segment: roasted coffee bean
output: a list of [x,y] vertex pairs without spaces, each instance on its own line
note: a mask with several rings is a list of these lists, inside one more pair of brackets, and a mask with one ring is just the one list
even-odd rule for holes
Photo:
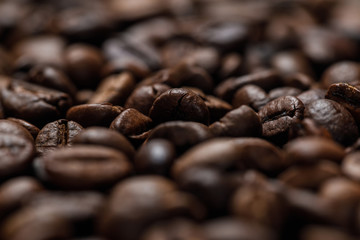
[[54,150],[59,147],[71,146],[73,143],[73,138],[77,135],[82,131],[83,127],[77,123],[73,121],[69,121],[65,119],[62,119],[49,123],[43,127],[37,136],[35,143],[36,149],[38,153],[42,153],[44,154]]
[[214,123],[209,127],[212,133],[216,136],[241,137],[257,137],[261,136],[262,132],[262,125],[259,117],[256,112],[253,111],[250,107],[246,106],[242,106],[238,108],[229,112],[222,118],[217,122]]
[[296,97],[301,100],[305,106],[307,106],[313,102],[320,99],[324,99],[326,94],[326,91],[322,89],[311,89],[304,92],[303,92]]
[[158,83],[154,83],[156,84],[150,85],[140,86],[136,88],[135,89],[128,98],[125,104],[126,109],[127,108],[133,108],[145,115],[148,115],[151,107],[155,99],[159,96],[166,91],[170,89],[170,87],[164,84]]
[[130,73],[125,72],[118,75],[113,75],[108,77],[101,82],[97,89],[88,102],[88,103],[92,104],[99,103],[110,103],[114,105],[123,105],[135,86],[135,81]]
[[152,124],[152,120],[148,117],[141,113],[135,109],[133,109],[129,108],[121,112],[113,121],[110,126],[111,129],[114,129],[124,135],[130,137],[139,135],[149,130]]
[[335,83],[337,84],[332,84],[328,89],[327,93],[325,97],[328,99],[334,100],[344,106],[352,115],[357,122],[360,122],[360,107],[359,103],[360,99],[360,91],[358,87],[359,86],[353,86],[346,83]]
[[223,79],[238,75],[241,73],[244,63],[242,58],[239,54],[233,53],[227,55],[222,59],[222,63],[219,72],[220,78]]
[[15,210],[21,206],[22,202],[25,199],[43,190],[43,186],[34,178],[28,177],[17,177],[4,182],[0,186],[0,215],[2,219],[5,215]]
[[204,100],[192,91],[184,88],[180,88],[178,89],[171,89],[161,94],[154,102],[149,115],[153,121],[157,124],[168,121],[178,120],[199,122],[201,123],[208,124],[209,120],[209,112]]
[[19,136],[19,137],[28,139],[31,142],[33,142],[33,138],[30,133],[24,126],[17,122],[12,121],[8,119],[1,119],[0,122],[0,134],[6,134]]
[[354,180],[359,181],[360,181],[360,155],[357,151],[347,155],[344,159],[342,163],[342,171],[343,171],[345,175]]
[[164,175],[169,175],[169,171],[175,159],[176,155],[176,150],[174,146],[171,142],[164,139],[154,139],[149,141],[142,146],[138,151],[136,155],[134,160],[135,168],[139,173],[153,174]]
[[128,160],[128,158],[122,153],[113,149],[100,146],[87,146],[77,145],[71,148],[63,148],[57,149],[37,159],[34,164],[37,175],[44,180],[59,187],[69,189],[86,189],[104,187],[108,186],[125,177],[131,172],[132,167]]
[[215,94],[221,98],[231,102],[236,91],[242,87],[246,85],[251,84],[261,87],[265,90],[269,90],[273,88],[277,87],[281,85],[281,80],[280,75],[276,72],[272,70],[266,70],[262,71],[236,78],[231,78],[220,83],[215,89]]
[[7,118],[7,120],[12,121],[19,124],[27,130],[28,130],[28,131],[32,136],[34,140],[38,134],[40,130],[39,128],[32,124],[24,120],[16,118]]
[[284,146],[284,149],[288,159],[291,163],[310,164],[317,163],[324,159],[330,160],[339,163],[343,159],[345,155],[345,151],[343,147],[331,139],[319,137],[301,137],[303,138],[298,138],[291,141]]
[[[161,219],[172,216],[190,216],[198,219],[204,217],[204,208],[193,197],[177,190],[174,183],[162,177],[156,176],[144,176],[142,177],[134,177],[119,183],[113,189],[108,202],[104,210],[100,219],[100,228],[102,235],[112,239],[134,240],[139,238],[142,231],[152,223]],[[144,191],[144,189],[151,189],[151,191]]]
[[334,140],[340,143],[345,145],[349,145],[353,143],[358,137],[358,128],[352,115],[340,104],[334,101],[325,99],[321,99],[313,102],[308,105],[306,115],[313,119],[316,123],[326,128],[331,134]]
[[290,167],[277,177],[281,180],[281,181],[290,186],[298,188],[318,189],[323,183],[329,179],[341,176],[341,170],[338,165],[332,162],[328,161],[323,161],[310,165],[298,166],[294,166]]
[[274,139],[279,142],[283,142],[287,136],[290,128],[297,120],[303,119],[305,106],[298,98],[291,96],[285,96],[276,99],[268,103],[259,111],[259,115],[263,124],[263,136],[267,138]]
[[302,91],[300,89],[292,87],[280,87],[278,88],[273,89],[269,92],[268,97],[271,99],[269,100],[273,100],[280,97],[285,96],[296,96],[300,94],[301,94]]
[[212,74],[218,69],[220,61],[220,55],[218,51],[214,48],[210,47],[197,47],[196,49],[185,56],[182,56],[182,58],[181,62],[183,62],[189,65],[193,66],[197,66],[205,70],[206,70],[207,73]]
[[327,129],[322,126],[320,126],[313,120],[309,118],[305,118],[301,120],[298,121],[293,124],[289,130],[289,139],[293,139],[298,137],[315,136],[327,138],[332,138],[331,135]]
[[68,94],[73,97],[74,97],[76,92],[76,88],[74,85],[64,73],[60,70],[50,66],[42,66],[44,67],[37,66],[39,67],[35,67],[29,72],[29,76],[28,81],[32,83],[57,90]]
[[101,70],[103,63],[103,58],[99,50],[89,45],[81,44],[70,45],[65,51],[64,54],[65,63],[67,72],[72,81],[80,88],[91,88],[95,87],[98,83],[100,79],[101,74]]
[[301,232],[300,237],[301,240],[317,240],[321,239],[334,240],[354,240],[357,238],[354,236],[352,236],[343,231],[342,230],[331,227],[317,226],[311,226],[306,228]]
[[296,73],[286,76],[284,76],[283,81],[284,85],[287,86],[292,87],[303,90],[308,90],[313,84],[314,86],[314,79],[308,75],[301,73]]
[[218,98],[211,95],[206,95],[205,98],[205,103],[209,111],[210,117],[210,123],[212,123],[219,120],[221,118],[228,112],[232,110],[232,106],[228,103]]
[[249,84],[245,86],[236,91],[236,92],[232,101],[232,105],[236,108],[236,107],[240,107],[242,105],[247,105],[252,108],[256,111],[260,110],[260,108],[264,106],[266,103],[270,101],[268,96],[266,92],[261,88],[255,85]]
[[76,104],[85,104],[90,100],[94,93],[94,91],[89,89],[82,89],[84,90],[79,90],[76,94],[75,98],[76,102]]
[[78,105],[71,108],[67,111],[66,118],[75,122],[79,123],[82,127],[97,126],[104,126],[108,127],[111,123],[120,113],[124,111],[124,108],[119,106],[114,106],[110,104],[81,104],[83,105]]
[[360,80],[360,64],[356,62],[344,61],[343,62],[339,62],[332,65],[325,71],[321,79],[322,84],[324,88],[326,88],[330,87],[330,85],[337,83],[350,83],[355,82]]
[[118,132],[110,130],[106,128],[100,127],[89,127],[78,134],[74,137],[72,143],[75,144],[98,145],[104,146],[108,147],[113,148],[122,152],[130,159],[132,159],[135,153],[134,147],[131,144],[123,135]]
[[285,52],[280,52],[275,55],[271,60],[271,65],[276,69],[283,74],[288,75],[294,74],[297,73],[301,73],[311,75],[313,74],[311,66],[309,62],[306,58],[301,52],[297,51],[283,51]]
[[152,130],[149,135],[148,140],[155,139],[159,138],[169,140],[177,149],[180,152],[184,151],[189,148],[201,142],[205,141],[209,139],[213,136],[208,127],[200,123],[194,122],[174,121],[170,121],[172,122],[167,122],[159,125]]
[[7,116],[21,118],[32,123],[36,123],[43,124],[62,116],[71,105],[72,101],[68,95],[64,93],[24,82],[14,80],[7,88],[1,89],[1,97],[5,112]]

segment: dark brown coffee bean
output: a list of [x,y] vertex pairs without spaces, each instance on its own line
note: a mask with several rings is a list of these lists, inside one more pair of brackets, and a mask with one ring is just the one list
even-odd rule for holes
[[280,87],[271,90],[268,95],[271,101],[272,100],[273,100],[280,97],[285,96],[296,96],[300,94],[301,94],[302,91],[300,89],[292,87]]
[[113,75],[108,77],[102,81],[93,95],[90,99],[88,103],[92,104],[97,103],[110,103],[114,105],[123,105],[130,94],[133,90],[135,86],[135,81],[130,73],[125,72],[118,75]]
[[77,104],[85,104],[90,100],[94,93],[94,91],[89,89],[82,89],[84,90],[80,90],[76,93],[75,98],[76,105]]
[[346,176],[356,181],[360,181],[360,155],[357,151],[347,155],[344,159],[342,163],[342,170]]
[[23,200],[43,190],[42,186],[36,179],[29,177],[20,177],[16,178],[13,178],[5,182],[0,185],[0,213],[1,219],[7,214],[15,210],[20,207]]
[[177,89],[171,89],[167,91],[162,94],[154,101],[153,105],[150,110],[150,116],[153,121],[157,124],[168,121],[180,120],[187,121],[193,121],[208,124],[209,120],[209,112],[204,100],[192,91],[184,88]]
[[207,240],[237,239],[265,240],[273,240],[278,239],[275,232],[274,232],[269,228],[261,224],[243,219],[233,218],[228,217],[226,218],[222,218],[209,221],[204,224],[203,229],[205,236]]
[[103,58],[99,50],[89,45],[81,44],[70,45],[65,51],[64,54],[65,63],[67,72],[72,81],[80,88],[92,88],[96,86],[100,80],[101,70],[103,63]]
[[76,92],[76,88],[74,85],[64,73],[60,70],[50,66],[37,66],[39,67],[35,67],[29,72],[29,76],[28,80],[33,83],[36,84],[46,87],[50,88],[66,93],[73,97],[74,97]]
[[309,226],[311,227],[307,227],[301,232],[300,237],[301,240],[318,240],[322,239],[333,240],[354,240],[357,238],[354,236],[352,236],[343,231],[342,230],[331,227],[319,226]]
[[118,132],[110,130],[106,128],[100,127],[89,127],[78,134],[74,137],[72,142],[73,144],[100,145],[116,149],[124,153],[129,159],[133,159],[135,152],[134,148],[128,140],[123,135]]
[[269,98],[266,92],[261,88],[255,85],[249,84],[237,90],[234,96],[232,101],[232,105],[236,108],[241,106],[242,105],[247,105],[252,108],[256,111],[260,110],[260,108],[264,106],[268,101],[269,103]]
[[279,175],[279,180],[283,182],[287,185],[298,188],[318,189],[323,183],[329,179],[341,176],[341,171],[338,165],[332,162],[328,161],[322,161],[313,165],[297,166],[293,166],[289,168]]
[[108,127],[113,120],[125,109],[119,106],[114,106],[110,104],[81,104],[83,105],[78,105],[71,108],[67,111],[66,118],[73,121],[78,123],[84,127],[95,126],[104,126]]
[[345,145],[349,145],[353,143],[358,137],[358,129],[356,125],[355,121],[351,114],[340,104],[334,101],[325,99],[321,99],[310,103],[307,109],[306,115],[313,119],[316,123],[326,128],[331,134],[334,140],[340,143]]
[[27,130],[28,130],[28,131],[32,136],[34,140],[38,134],[40,130],[39,128],[32,124],[24,120],[16,118],[7,118],[7,120],[9,120],[19,124]]
[[210,131],[208,127],[200,123],[194,122],[174,121],[170,121],[172,122],[167,122],[159,125],[152,130],[149,135],[148,140],[156,139],[159,138],[169,140],[176,148],[180,152],[184,151],[193,146],[201,142],[205,141],[209,139],[213,136]]
[[257,137],[261,136],[262,132],[262,125],[259,117],[256,112],[253,111],[250,107],[246,106],[242,106],[238,108],[229,112],[222,118],[218,121],[209,126],[212,133],[216,136],[241,137]]
[[156,84],[150,85],[140,86],[136,88],[135,89],[128,98],[125,104],[126,109],[127,108],[133,108],[145,115],[148,115],[151,107],[155,99],[159,96],[166,91],[170,89],[171,88],[167,85],[159,83],[154,83]]
[[285,142],[290,128],[297,120],[303,119],[305,106],[298,98],[291,96],[285,96],[276,99],[268,103],[259,111],[259,115],[263,124],[263,136],[268,138],[273,139],[277,142]]
[[267,71],[262,71],[236,78],[231,78],[221,83],[217,86],[215,90],[215,94],[221,98],[231,102],[236,91],[242,87],[246,85],[251,84],[261,87],[265,90],[269,90],[273,88],[277,87],[281,85],[281,80],[280,75],[276,72],[272,70],[265,70]]
[[308,90],[313,84],[314,86],[314,79],[308,75],[301,73],[296,73],[286,76],[284,76],[283,81],[284,85],[287,86],[292,87],[303,90]]
[[344,106],[352,115],[358,124],[360,121],[360,103],[359,105],[360,97],[360,93],[359,86],[353,86],[346,83],[335,83],[337,84],[333,84],[329,87],[325,97],[328,99],[334,100]]
[[54,150],[59,147],[73,146],[73,138],[77,135],[82,131],[83,127],[77,123],[73,121],[69,121],[65,119],[62,119],[49,123],[43,127],[37,136],[35,143],[36,148],[38,152],[44,154]]
[[322,89],[311,89],[304,92],[303,92],[296,97],[301,100],[306,107],[313,102],[320,99],[324,99],[326,94],[326,91]]
[[305,119],[297,121],[293,124],[289,130],[289,140],[292,139],[300,137],[314,136],[327,138],[332,139],[331,135],[327,129],[322,126],[318,125],[315,121],[309,118],[305,118]]
[[57,149],[37,159],[34,165],[38,176],[44,180],[62,188],[77,189],[87,189],[108,186],[125,177],[131,172],[132,167],[128,161],[128,158],[122,153],[113,149],[100,146],[85,146],[77,145],[71,148],[63,148]]
[[345,155],[345,151],[343,147],[337,143],[332,140],[327,138],[315,137],[301,137],[303,138],[298,138],[291,141],[284,146],[284,149],[286,153],[288,160],[293,163],[298,163],[302,164],[311,163],[309,164],[317,163],[322,160],[325,159],[337,162],[341,162]]
[[169,175],[169,171],[176,156],[176,150],[174,146],[171,142],[164,139],[154,139],[149,141],[142,146],[138,151],[135,157],[134,161],[136,170],[140,173],[152,174],[163,175]]
[[[134,177],[117,184],[113,189],[109,201],[102,214],[100,221],[100,229],[103,235],[111,239],[116,239],[133,240],[138,239],[145,228],[156,221],[168,217],[184,216],[184,214],[198,219],[203,217],[204,213],[203,207],[191,196],[177,190],[174,183],[162,177],[156,176],[145,176],[143,177]],[[151,191],[144,191],[144,189],[151,189]]]
[[356,62],[344,61],[343,62],[339,62],[332,65],[325,71],[321,79],[323,87],[326,88],[335,83],[349,83],[359,81],[360,77],[360,64]]
[[210,74],[215,73],[215,72],[218,68],[220,63],[220,57],[219,53],[215,48],[209,47],[198,47],[193,51],[188,54],[189,55],[182,56],[181,62],[185,63],[192,66],[196,66],[206,70],[206,72]]
[[110,126],[111,129],[114,129],[124,135],[130,137],[139,135],[149,130],[152,124],[152,120],[135,109],[130,108],[123,111],[114,119]]
[[205,98],[205,103],[209,111],[210,117],[210,123],[212,123],[219,120],[221,118],[227,113],[233,109],[233,107],[228,103],[218,98],[211,95],[206,95]]
[[0,122],[0,134],[6,134],[15,135],[20,137],[25,138],[33,142],[33,138],[30,133],[24,126],[20,124],[20,123],[12,121],[8,119],[1,119]]
[[302,73],[310,75],[313,75],[312,69],[309,62],[306,58],[301,52],[297,51],[286,51],[278,53],[271,59],[271,65],[276,69],[283,74],[288,75],[298,73]]
[[222,59],[222,63],[220,68],[219,73],[221,79],[225,79],[230,77],[239,75],[241,72],[244,64],[243,59],[239,54],[233,53],[231,53],[227,55]]

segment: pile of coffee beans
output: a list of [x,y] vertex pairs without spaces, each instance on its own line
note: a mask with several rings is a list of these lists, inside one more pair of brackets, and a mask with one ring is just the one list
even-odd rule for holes
[[360,0],[0,0],[0,240],[357,240],[360,236]]

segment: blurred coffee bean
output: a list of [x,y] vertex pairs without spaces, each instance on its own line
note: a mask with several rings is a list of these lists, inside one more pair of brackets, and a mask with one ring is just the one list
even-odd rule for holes
[[227,113],[233,109],[231,105],[228,103],[218,98],[211,95],[206,95],[205,98],[205,103],[208,108],[210,116],[210,123],[212,123],[219,120],[221,118]]
[[259,117],[256,112],[253,111],[250,107],[246,106],[242,106],[238,108],[229,112],[223,117],[218,121],[214,123],[209,127],[212,133],[216,136],[239,137],[258,137],[262,135],[262,125]]
[[308,75],[301,73],[296,73],[286,76],[284,76],[283,81],[284,85],[287,86],[292,87],[303,90],[308,90],[313,84],[314,86],[314,79]]
[[326,70],[323,74],[321,80],[323,87],[326,88],[335,83],[350,83],[358,81],[360,81],[360,64],[356,62],[346,61],[341,61],[343,62],[339,62],[332,65],[328,68]]
[[108,127],[111,123],[125,108],[118,106],[114,106],[110,104],[81,104],[83,105],[78,105],[71,108],[67,111],[66,117],[67,119],[78,123],[85,128],[91,126],[104,126]]
[[219,70],[219,77],[222,79],[228,78],[230,77],[239,75],[242,70],[244,64],[243,59],[239,54],[233,53],[229,53],[231,54],[226,55],[222,60],[221,66]]
[[27,130],[32,135],[33,139],[36,139],[36,137],[38,134],[40,130],[39,128],[32,124],[24,120],[16,118],[10,118],[12,117],[6,119],[9,120],[19,124]]
[[324,198],[329,200],[334,203],[338,203],[339,207],[350,208],[349,211],[353,211],[354,205],[358,203],[360,199],[360,184],[358,183],[343,177],[335,178],[330,179],[323,184],[319,192],[320,196]]
[[326,91],[322,89],[312,89],[305,91],[298,95],[297,98],[301,100],[306,107],[313,102],[320,99],[324,99],[326,94]]
[[271,99],[269,100],[273,100],[280,97],[287,96],[296,96],[300,94],[301,94],[302,91],[300,89],[292,87],[280,87],[278,88],[273,89],[269,92],[268,97]]
[[34,166],[38,177],[56,186],[67,189],[90,189],[109,186],[114,183],[130,174],[132,167],[127,158],[123,153],[107,147],[97,146],[76,145],[71,148],[59,148],[35,160]]
[[151,107],[149,115],[156,125],[163,122],[178,120],[199,122],[201,123],[208,124],[209,120],[209,112],[204,100],[192,91],[184,88],[180,88],[176,89],[171,89],[163,93],[158,97],[156,99]]
[[247,105],[252,108],[256,111],[260,110],[260,108],[264,106],[266,103],[270,101],[268,96],[266,92],[261,88],[255,85],[249,84],[248,84],[243,87],[237,90],[233,98],[232,103],[234,107],[239,107],[242,105]]
[[34,139],[32,137],[29,131],[21,124],[17,122],[12,121],[9,119],[1,119],[0,122],[0,133],[3,134],[7,134],[19,136],[19,137],[28,139],[32,143]]
[[74,137],[80,133],[83,129],[83,127],[77,123],[73,121],[69,121],[65,119],[62,119],[46,124],[40,131],[37,136],[35,143],[36,148],[37,152],[45,154],[56,149],[56,148],[61,147],[72,146]]
[[84,89],[82,90],[78,90],[76,94],[75,99],[76,105],[86,104],[91,98],[93,96],[94,92],[93,90],[88,89]]
[[331,135],[327,129],[322,126],[320,126],[313,120],[309,118],[304,118],[303,120],[299,120],[297,121],[290,127],[289,132],[289,140],[294,139],[300,137],[314,136],[327,138],[332,139]]
[[309,104],[307,108],[306,115],[313,119],[316,123],[326,128],[331,134],[334,140],[344,145],[349,145],[353,143],[358,137],[359,133],[354,119],[350,113],[340,104],[334,101],[325,99],[320,99],[322,100],[317,100]]
[[322,239],[335,240],[354,240],[357,238],[356,237],[351,236],[345,232],[342,231],[342,230],[331,227],[319,226],[310,226],[301,231],[301,240],[318,240]]
[[276,54],[272,59],[271,63],[273,67],[283,74],[288,75],[290,75],[296,73],[301,73],[311,75],[309,76],[313,75],[312,69],[310,63],[301,52],[293,51],[284,51],[286,52],[281,52]]
[[119,133],[120,132],[113,131],[103,127],[90,127],[83,130],[72,139],[72,143],[76,145],[80,144],[81,145],[99,145],[108,147],[113,148],[122,152],[130,159],[132,159],[135,153],[135,149],[131,144],[126,138],[126,137]]
[[359,181],[360,181],[360,155],[357,151],[350,154],[346,155],[342,163],[342,171],[343,171],[345,175],[354,180]]

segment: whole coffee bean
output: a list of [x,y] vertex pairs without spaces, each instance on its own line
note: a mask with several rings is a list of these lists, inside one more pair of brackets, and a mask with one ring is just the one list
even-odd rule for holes
[[360,181],[360,155],[358,151],[357,151],[350,154],[346,155],[342,163],[342,170],[346,176],[356,181]]
[[209,139],[213,136],[210,131],[208,127],[200,123],[194,122],[174,121],[163,123],[156,127],[151,131],[149,135],[148,140],[150,140],[159,138],[168,140],[177,148],[178,152],[182,152],[195,145],[201,142],[205,141]]
[[300,89],[292,87],[280,87],[271,90],[268,95],[271,101],[272,100],[273,100],[280,97],[285,96],[296,96],[300,94],[301,94],[302,91]]
[[135,89],[128,98],[125,104],[126,109],[127,108],[133,108],[145,115],[148,115],[151,107],[155,99],[159,96],[164,92],[170,89],[170,87],[164,84],[158,83],[154,83],[156,84],[150,85],[140,86],[136,88]]
[[360,98],[360,92],[359,88],[360,86],[353,86],[346,83],[335,83],[337,84],[333,84],[329,87],[325,97],[328,99],[334,100],[344,106],[352,115],[356,121],[356,122],[360,122],[360,106],[358,102],[359,102]]
[[293,124],[289,130],[289,139],[293,139],[299,137],[314,136],[328,138],[332,139],[331,135],[327,129],[322,126],[320,126],[313,120],[309,118],[304,118],[303,120],[299,120]]
[[334,178],[330,179],[323,184],[321,188],[319,193],[321,197],[328,199],[333,202],[335,203],[339,203],[345,207],[353,207],[354,204],[357,204],[360,199],[360,184],[358,183],[343,177],[338,177],[340,178]]
[[108,77],[102,81],[93,95],[90,99],[88,103],[92,104],[97,103],[110,103],[114,105],[123,105],[135,86],[135,81],[130,73],[125,72],[118,75],[113,75]]
[[5,112],[7,116],[20,118],[28,121],[34,123],[44,124],[63,115],[72,103],[68,94],[24,82],[14,80],[7,88],[1,89],[1,97]]
[[73,44],[66,48],[64,54],[65,66],[68,74],[70,78],[78,88],[91,88],[95,87],[98,83],[100,79],[102,66],[104,61],[100,51],[96,48],[92,46],[83,44]]
[[247,105],[252,108],[256,111],[260,110],[260,108],[264,106],[268,101],[269,103],[269,98],[266,92],[261,88],[255,85],[249,84],[237,90],[234,96],[232,101],[232,105],[236,108],[236,107],[240,107],[242,105]]
[[37,175],[44,180],[59,187],[69,189],[86,189],[104,187],[108,186],[125,177],[131,172],[132,168],[131,164],[128,162],[128,158],[122,153],[113,149],[100,146],[85,146],[77,145],[71,148],[63,148],[57,149],[37,159],[34,164]]
[[281,85],[281,80],[280,75],[276,72],[272,70],[266,70],[258,72],[236,78],[231,78],[222,82],[216,87],[215,92],[216,95],[225,100],[231,102],[236,91],[242,87],[246,85],[251,84],[261,87],[265,90],[269,90],[273,88],[277,87]]
[[209,120],[209,112],[204,100],[192,91],[184,88],[180,88],[178,89],[171,89],[161,94],[154,102],[149,115],[153,121],[157,124],[168,121],[178,120],[199,122],[201,123],[208,124]]
[[304,164],[311,163],[309,164],[317,163],[322,160],[325,159],[337,162],[341,162],[345,155],[345,149],[340,145],[331,139],[319,137],[301,137],[303,138],[298,138],[291,141],[287,143],[284,147],[285,152],[288,159],[291,163],[297,163]]
[[[156,176],[144,176],[142,177],[135,177],[121,182],[114,187],[111,194],[108,202],[100,218],[100,230],[102,234],[110,239],[115,239],[134,240],[139,238],[143,230],[151,224],[158,220],[170,217],[189,215],[196,218],[202,218],[204,213],[203,207],[191,196],[177,190],[174,183],[162,177]],[[151,191],[143,191],[147,189],[151,189]]]
[[229,112],[222,118],[217,122],[214,123],[209,127],[212,133],[216,136],[241,137],[257,137],[261,136],[262,132],[262,125],[259,117],[256,112],[253,111],[250,107],[246,106],[242,106],[238,108]]
[[5,182],[0,185],[0,215],[2,219],[5,215],[15,210],[20,207],[23,200],[43,190],[43,186],[34,178],[28,177],[16,177],[18,178],[13,178]]
[[74,97],[76,92],[76,88],[72,82],[70,80],[65,74],[65,73],[60,70],[50,66],[37,66],[39,67],[35,67],[29,72],[29,76],[28,80],[32,83],[57,90],[68,94],[73,97]]
[[104,126],[108,127],[113,120],[125,109],[119,106],[114,106],[110,104],[81,104],[83,105],[78,105],[71,108],[67,111],[66,118],[73,121],[78,123],[85,128],[91,126]]
[[324,88],[328,88],[331,85],[335,83],[349,83],[357,81],[359,81],[360,77],[360,64],[356,62],[347,61],[343,61],[334,64],[327,68],[323,75],[321,79],[322,84]]
[[341,175],[341,171],[338,165],[332,162],[328,161],[321,161],[312,165],[298,166],[293,166],[284,171],[278,178],[287,185],[297,188],[317,189],[326,181],[331,178],[339,177]]
[[135,157],[134,161],[135,165],[135,169],[140,173],[153,174],[164,175],[168,175],[173,162],[176,156],[176,150],[174,146],[171,142],[164,139],[154,139],[149,141],[142,146],[138,151]]
[[130,159],[133,159],[135,152],[134,148],[128,140],[123,135],[118,132],[110,130],[106,128],[100,127],[89,127],[78,134],[74,137],[72,143],[75,144],[98,145],[113,148],[122,152]]
[[320,99],[322,100],[317,100],[309,104],[308,106],[306,115],[313,119],[316,123],[326,128],[331,134],[334,140],[344,145],[349,145],[353,143],[358,137],[358,128],[352,115],[340,104],[334,101],[325,99]]
[[228,112],[232,110],[232,106],[228,103],[218,98],[211,95],[206,95],[205,98],[205,103],[209,111],[210,117],[210,123],[212,123],[219,120],[221,118]]
[[61,119],[56,121],[49,123],[43,127],[37,136],[35,143],[36,148],[38,153],[42,153],[44,154],[54,150],[59,147],[72,146],[73,142],[73,138],[77,135],[82,131],[83,127],[77,123],[73,121],[69,121],[65,119]]
[[275,55],[271,60],[271,65],[276,69],[283,74],[288,75],[296,73],[302,73],[310,75],[312,75],[312,69],[310,65],[310,63],[302,53],[298,51],[283,51],[285,52],[280,52]]
[[128,137],[135,136],[139,135],[149,130],[152,124],[152,120],[148,117],[141,113],[135,109],[133,109],[129,108],[121,112],[113,121],[110,126],[111,129],[114,129],[124,135]]
[[342,230],[331,227],[319,226],[309,226],[302,230],[300,237],[301,240],[317,240],[321,239],[334,240],[354,240],[357,238],[354,236],[352,236],[343,231]]
[[34,140],[38,134],[40,130],[39,128],[32,124],[24,120],[16,118],[7,118],[7,120],[9,120],[19,124],[27,130],[28,130],[28,131],[32,136]]
[[229,217],[225,218],[221,218],[213,220],[207,222],[203,225],[203,229],[206,239],[211,240],[234,239],[240,239],[263,240],[273,240],[278,239],[275,232],[269,228],[261,224],[252,221],[248,221],[245,219],[232,218]]
[[276,99],[268,103],[259,111],[259,115],[263,124],[263,136],[278,141],[283,142],[287,136],[290,128],[297,120],[303,119],[305,106],[298,98],[291,96],[285,96]]
[[320,99],[324,99],[326,94],[326,91],[322,89],[311,89],[306,91],[305,91],[298,95],[297,98],[301,100],[305,106],[307,106],[313,102]]
[[286,76],[284,76],[283,82],[285,86],[293,87],[299,89],[304,90],[308,90],[313,84],[314,86],[314,79],[308,75],[301,73],[296,73]]
[[19,137],[28,139],[31,143],[34,140],[29,131],[24,127],[20,123],[12,121],[8,119],[0,119],[0,134],[7,134],[19,136]]

